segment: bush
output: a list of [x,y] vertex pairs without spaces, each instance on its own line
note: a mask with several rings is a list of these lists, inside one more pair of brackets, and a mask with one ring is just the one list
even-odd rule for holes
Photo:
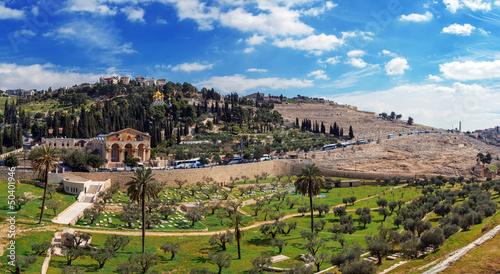
[[18,158],[13,154],[9,154],[5,159],[4,163],[5,165],[6,166],[11,168],[13,167],[17,167],[19,164]]
[[457,225],[451,224],[447,224],[443,226],[442,225],[443,233],[446,239],[448,238],[459,231],[459,227]]
[[434,228],[424,232],[421,237],[420,240],[420,248],[418,249],[422,250],[428,247],[432,247],[435,249],[437,248],[444,243],[445,239],[445,237],[442,229],[438,227],[434,227]]

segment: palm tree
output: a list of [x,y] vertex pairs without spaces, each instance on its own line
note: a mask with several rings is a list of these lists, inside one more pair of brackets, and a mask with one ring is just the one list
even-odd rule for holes
[[135,175],[131,178],[132,180],[125,184],[128,186],[127,192],[131,200],[142,204],[142,253],[145,253],[145,226],[146,220],[145,207],[146,199],[149,200],[156,199],[158,195],[161,190],[161,188],[153,177],[151,169],[149,168],[145,170],[142,168],[138,168],[135,173]]
[[37,224],[41,224],[43,218],[45,206],[47,190],[48,186],[48,175],[51,170],[59,166],[57,162],[61,160],[58,157],[56,148],[49,145],[47,145],[36,148],[33,153],[34,157],[32,161],[32,167],[35,172],[38,173],[38,179],[45,181],[44,187],[44,191],[39,223]]
[[315,164],[310,164],[305,166],[302,170],[298,178],[295,182],[295,187],[297,192],[301,193],[303,195],[308,195],[310,200],[311,222],[311,232],[314,232],[313,201],[313,196],[321,193],[321,189],[324,188],[324,178],[319,169]]
[[243,226],[242,222],[244,217],[242,214],[238,213],[233,213],[230,219],[231,222],[230,225],[232,228],[234,225],[234,234],[236,241],[237,239],[238,259],[241,259],[240,245],[240,241],[243,235],[243,231],[240,227],[240,226],[243,227]]

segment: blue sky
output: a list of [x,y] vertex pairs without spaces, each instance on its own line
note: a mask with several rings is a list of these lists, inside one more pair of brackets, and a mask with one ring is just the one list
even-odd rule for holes
[[0,89],[29,88],[45,89],[97,81],[99,77],[113,75],[144,76],[176,82],[189,82],[200,88],[205,86],[224,93],[237,92],[243,95],[257,91],[288,96],[302,95],[327,98],[340,103],[353,104],[363,109],[379,112],[394,110],[405,118],[412,116],[417,123],[446,128],[456,127],[461,120],[464,129],[469,130],[492,127],[500,124],[500,38],[500,1],[479,0],[385,1],[340,0],[336,1],[274,0],[67,0],[23,1],[3,0],[0,4]]

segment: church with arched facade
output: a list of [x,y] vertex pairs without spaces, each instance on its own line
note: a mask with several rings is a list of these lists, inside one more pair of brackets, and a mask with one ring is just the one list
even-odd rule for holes
[[110,133],[104,136],[105,142],[105,155],[103,155],[109,167],[119,167],[123,166],[123,160],[129,155],[135,158],[139,158],[142,163],[150,161],[150,135],[130,128],[127,128],[119,131]]

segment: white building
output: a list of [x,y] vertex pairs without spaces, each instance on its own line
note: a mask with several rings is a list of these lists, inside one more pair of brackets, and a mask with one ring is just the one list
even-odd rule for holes
[[119,77],[114,76],[112,77],[103,78],[102,76],[99,80],[100,84],[106,85],[117,84],[119,83]]
[[121,83],[127,85],[130,83],[130,77],[126,76],[122,76],[120,79]]

